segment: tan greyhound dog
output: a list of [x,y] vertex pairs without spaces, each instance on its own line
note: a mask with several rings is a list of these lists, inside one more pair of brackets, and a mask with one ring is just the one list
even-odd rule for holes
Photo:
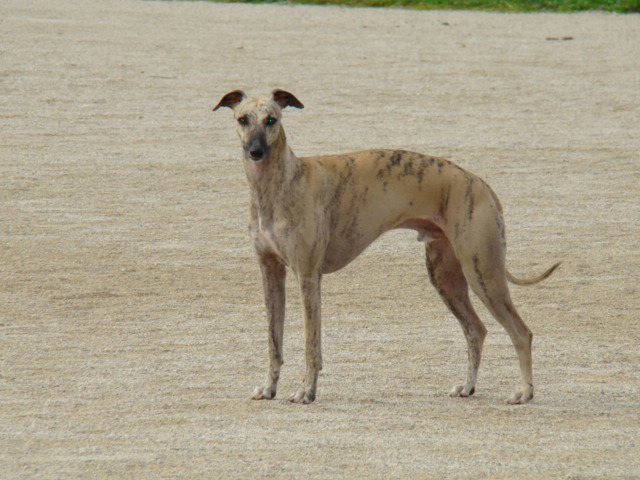
[[275,89],[270,97],[248,98],[242,90],[236,90],[225,95],[214,109],[225,107],[233,109],[244,152],[244,164],[251,190],[250,231],[261,268],[268,320],[269,368],[265,384],[254,389],[252,399],[271,399],[275,397],[283,358],[282,349],[285,308],[285,267],[291,268],[298,279],[304,311],[306,374],[300,389],[288,399],[293,402],[310,403],[315,400],[318,374],[322,367],[321,344],[321,309],[320,288],[322,275],[342,269],[384,232],[397,228],[414,229],[426,246],[427,264],[431,281],[447,306],[460,322],[468,344],[468,376],[465,384],[454,386],[450,396],[468,397],[474,393],[486,329],[471,305],[468,293],[468,284],[511,337],[520,362],[521,386],[509,400],[510,404],[523,404],[533,399],[532,362],[532,334],[517,312],[510,297],[507,281],[522,285],[536,283],[548,277],[559,264],[555,265],[538,277],[530,280],[516,279],[505,267],[506,245],[502,208],[496,195],[483,180],[449,161],[403,150],[370,150],[338,155],[297,158],[288,145],[281,122],[282,109],[289,106],[303,109],[303,104],[289,92]]

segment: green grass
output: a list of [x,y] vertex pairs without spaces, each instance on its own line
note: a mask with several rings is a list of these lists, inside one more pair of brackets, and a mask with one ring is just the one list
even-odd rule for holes
[[[290,0],[283,3],[316,4],[328,4],[359,7],[392,7],[422,9],[450,9],[513,12],[574,12],[594,10],[623,13],[640,13],[640,0]],[[277,3],[277,0],[241,0],[246,3]],[[233,2],[236,0],[221,0]]]

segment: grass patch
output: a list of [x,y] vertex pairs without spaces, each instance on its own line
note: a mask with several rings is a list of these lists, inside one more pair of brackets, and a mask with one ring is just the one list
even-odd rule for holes
[[[420,9],[473,10],[511,12],[576,12],[594,10],[623,13],[640,13],[640,0],[289,0],[284,3],[327,5],[338,5],[356,7],[390,7]],[[241,0],[245,3],[280,3],[276,0]],[[238,0],[221,0],[232,3]]]

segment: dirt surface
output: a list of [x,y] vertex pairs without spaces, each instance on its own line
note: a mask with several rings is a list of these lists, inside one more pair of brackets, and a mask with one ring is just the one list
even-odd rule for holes
[[[1,479],[148,478],[379,478],[640,479],[640,261],[640,55],[640,17],[594,13],[575,15],[527,15],[129,1],[1,0],[0,13],[0,473]],[[316,404],[307,407],[283,401],[303,377],[303,360],[299,294],[291,275],[283,373],[277,401],[254,402],[248,396],[266,372],[266,333],[259,273],[247,235],[247,188],[230,111],[210,112],[222,95],[240,86],[257,95],[279,86],[294,92],[307,108],[285,112],[288,137],[299,156],[375,147],[400,147],[449,158],[487,179],[503,201],[508,228],[510,269],[520,277],[536,274],[555,261],[564,260],[560,270],[540,286],[512,289],[514,300],[534,334],[535,400],[524,407],[504,404],[520,380],[516,357],[506,334],[476,301],[489,330],[477,394],[471,399],[450,399],[446,392],[466,375],[466,347],[461,330],[428,283],[423,250],[412,232],[392,232],[378,241],[349,267],[324,279],[324,361]]]

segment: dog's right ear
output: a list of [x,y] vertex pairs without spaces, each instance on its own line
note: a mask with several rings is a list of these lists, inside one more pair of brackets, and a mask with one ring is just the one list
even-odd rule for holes
[[221,107],[227,107],[233,109],[241,102],[246,98],[246,94],[241,90],[235,90],[225,95],[220,101],[213,109],[213,112],[217,110]]

